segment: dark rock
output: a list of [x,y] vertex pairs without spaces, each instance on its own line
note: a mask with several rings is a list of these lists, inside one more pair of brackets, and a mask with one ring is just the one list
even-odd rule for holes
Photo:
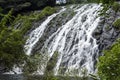
[[119,15],[120,12],[116,13],[112,10],[111,9],[106,13],[110,14],[108,16],[110,17],[102,17],[100,18],[101,22],[99,24],[98,29],[97,27],[93,34],[93,37],[96,38],[99,50],[99,53],[100,57],[103,53],[102,54],[103,50],[109,49],[114,42],[119,38],[120,38],[120,30],[116,30],[114,27],[113,25],[112,27],[113,22],[119,17],[120,17],[120,13]]
[[84,59],[82,59],[79,64],[81,66],[87,61]]
[[[73,12],[72,9],[68,9],[70,10],[63,12],[64,15],[64,13],[68,15],[64,16],[61,14],[57,16],[48,24],[47,28],[46,28],[44,33],[40,39],[34,47],[32,52],[35,53],[41,50],[43,46],[45,41],[55,32],[57,31],[59,27],[60,27],[66,23],[68,22],[68,20],[72,19],[73,16],[72,13]],[[76,42],[72,43],[75,44],[75,43]],[[51,40],[52,40],[52,39],[51,38]]]
[[87,17],[87,15],[83,15],[81,21],[84,22],[86,21]]
[[98,41],[100,38],[101,33],[102,35],[102,29],[98,27],[96,30],[95,28],[95,30],[92,35],[94,36],[92,37],[95,37]]

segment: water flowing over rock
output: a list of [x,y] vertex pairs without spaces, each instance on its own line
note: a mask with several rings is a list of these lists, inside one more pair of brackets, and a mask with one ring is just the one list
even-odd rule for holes
[[30,55],[31,51],[32,51],[32,49],[34,46],[39,40],[39,39],[42,35],[43,34],[46,27],[49,22],[55,17],[63,11],[65,10],[64,7],[61,11],[50,16],[37,28],[31,32],[29,38],[26,43],[25,47],[27,51],[26,54],[29,55]]
[[[44,43],[44,44],[39,51],[42,52],[46,52],[50,59],[56,50],[59,53],[58,58],[56,65],[54,69],[54,74],[57,75],[63,75],[67,74],[72,75],[81,75],[83,71],[85,71],[89,74],[90,73],[95,73],[96,69],[95,66],[98,56],[98,46],[96,42],[96,40],[92,35],[94,31],[97,27],[100,21],[100,17],[98,15],[99,12],[98,12],[101,8],[101,6],[96,4],[86,4],[80,7],[77,6],[77,7],[73,9],[76,13],[73,17],[73,18],[68,21],[64,24],[63,24],[53,33],[47,38],[43,41]],[[33,49],[39,41],[41,37],[42,37],[47,26],[52,20],[54,18],[58,15],[65,11],[66,11],[64,7],[61,11],[50,16],[37,28],[31,32],[29,37],[27,41],[25,47],[27,56],[28,55],[30,55]],[[73,8],[72,6],[71,8]]]

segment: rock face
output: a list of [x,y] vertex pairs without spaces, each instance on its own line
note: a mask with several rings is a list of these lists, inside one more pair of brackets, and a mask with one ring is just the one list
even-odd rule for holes
[[[93,35],[97,40],[97,44],[99,44],[99,47],[100,53],[102,53],[103,50],[110,48],[110,47],[116,40],[116,39],[120,38],[120,30],[115,29],[113,25],[112,25],[114,21],[120,17],[120,12],[115,13],[114,11],[110,9],[107,13],[110,14],[108,16],[110,17],[101,17],[101,22],[100,22],[98,27],[97,28],[94,32]],[[101,55],[103,54],[99,54]]]
[[58,28],[62,26],[63,25],[74,16],[74,11],[73,13],[72,9],[69,8],[69,9],[56,17],[49,23],[44,33],[40,39],[38,43],[37,41],[37,43],[34,47],[32,51],[32,53],[40,52],[38,51],[41,50],[42,46],[44,45],[44,41],[48,38],[50,37],[48,36],[50,36],[55,32],[59,29]]
[[[100,55],[102,55],[102,51],[106,49],[110,48],[111,45],[119,38],[120,38],[120,30],[117,29],[112,25],[114,21],[120,17],[120,12],[115,13],[111,8],[109,11],[107,11],[109,17],[101,17],[101,23],[100,21],[99,25],[95,31],[94,30],[93,37],[95,37],[97,41],[97,43],[99,46]],[[73,13],[71,13],[72,8],[71,11],[69,8],[69,10],[61,14],[52,20],[45,31],[45,33],[36,45],[34,49],[33,48],[33,53],[35,53],[41,49],[44,43],[41,42],[43,42],[53,33],[62,25],[63,25],[69,20],[73,17]],[[86,16],[84,15],[82,21],[84,22],[85,19],[86,21]],[[40,24],[39,22],[38,24]]]

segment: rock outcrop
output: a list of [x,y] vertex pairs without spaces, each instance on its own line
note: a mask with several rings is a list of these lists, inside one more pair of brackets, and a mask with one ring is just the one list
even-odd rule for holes
[[[94,30],[93,36],[97,39],[97,43],[99,46],[100,53],[103,53],[102,52],[103,50],[108,49],[109,49],[112,44],[119,38],[120,38],[120,30],[116,29],[113,25],[113,22],[120,17],[120,12],[117,12],[117,13],[111,9],[107,11],[108,15],[108,17],[101,17],[101,23],[100,21],[99,25],[95,31]],[[103,54],[101,54],[99,54],[101,55]]]

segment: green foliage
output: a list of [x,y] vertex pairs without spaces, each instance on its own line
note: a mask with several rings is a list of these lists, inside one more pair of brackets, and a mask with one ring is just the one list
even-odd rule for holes
[[102,16],[106,16],[106,18],[108,14],[106,13],[107,11],[107,9],[108,11],[110,7],[111,8],[116,12],[118,12],[120,9],[120,4],[118,2],[114,2],[117,0],[100,0],[97,2],[102,3],[103,8],[100,12],[101,17]]
[[25,74],[31,74],[36,71],[37,71],[40,65],[42,64],[41,61],[42,56],[40,54],[36,54],[31,56],[26,57],[25,64],[23,68],[24,75]]
[[118,8],[118,4],[116,4],[115,0],[100,0],[97,2],[102,3],[103,8],[100,12],[100,16],[103,16],[108,17],[108,13],[107,15],[106,11],[107,13],[107,9],[108,11],[111,6],[113,9],[113,10],[117,10]]
[[102,8],[104,9],[100,10],[100,14],[99,15],[101,16],[105,16],[106,18],[108,14],[105,12],[109,9],[110,5],[106,4],[101,5],[104,7]]
[[[14,18],[12,15],[13,9],[12,9],[7,13],[9,14],[3,15],[3,17],[0,22],[0,28],[5,27],[6,27],[8,23],[12,23],[12,18]],[[2,29],[1,28],[1,30],[2,30]]]
[[12,15],[12,10],[10,10],[7,15],[6,13],[1,20],[0,23],[0,63],[1,61],[0,65],[4,66],[7,70],[12,70],[12,69],[14,65],[21,66],[18,64],[22,64],[24,60],[26,55],[25,54],[23,50],[24,41],[23,36],[22,34],[21,36],[21,31],[19,30],[15,30],[11,27],[8,27],[9,24],[11,24],[14,17]]
[[47,16],[48,15],[50,15],[54,13],[55,11],[56,13],[56,9],[51,7],[45,7],[42,12],[43,14]]
[[48,62],[46,68],[45,75],[49,75],[49,76],[53,75],[54,71],[53,73],[53,70],[57,62],[58,56],[58,52],[54,52],[53,56],[52,57]]
[[0,36],[0,58],[1,64],[4,64],[4,67],[8,69],[8,70],[12,69],[13,65],[15,64],[19,66],[19,63],[24,63],[22,61],[24,60],[24,56],[25,56],[23,49],[23,45],[24,43],[22,35],[21,35],[19,30],[14,30],[7,28],[5,28],[5,29],[1,31]]
[[47,16],[48,16],[56,12],[57,9],[55,8],[49,7],[44,8],[41,12],[34,12],[29,15],[23,15],[25,16],[18,15],[18,16],[15,20],[13,25],[11,26],[14,26],[18,24],[21,24],[19,26],[22,34],[24,35],[27,31],[31,29],[33,21],[34,22],[40,20],[46,17]]
[[105,4],[109,4],[109,5],[114,3],[115,0],[99,0],[100,3]]
[[120,19],[117,19],[113,24],[114,27],[118,29],[120,29]]
[[102,80],[119,80],[120,78],[120,74],[119,76],[120,72],[120,40],[119,40],[110,48],[112,49],[106,50],[104,52],[104,56],[102,56],[99,58],[98,69],[98,74],[101,79]]
[[53,70],[57,62],[58,56],[58,52],[54,52],[54,54],[53,55],[47,63],[46,69],[44,75],[43,80],[58,80],[58,78],[54,76],[53,72],[54,74]]
[[118,2],[114,2],[113,6],[112,4],[112,9],[116,12],[118,12],[120,9],[120,4]]
[[57,9],[55,8],[49,7],[45,7],[41,12],[40,14],[36,13],[35,13],[30,16],[34,16],[36,21],[41,19],[52,14],[56,12]]
[[87,0],[88,3],[99,3],[99,0]]
[[4,11],[3,10],[0,6],[0,12]]
[[32,75],[34,76],[28,76],[27,80],[100,80],[98,79],[94,79],[90,78],[92,79],[88,78],[84,78],[77,76],[79,77],[71,76],[48,76],[46,77],[38,75],[39,76]]
[[42,79],[45,80],[60,80],[58,77],[54,76],[46,76]]
[[[25,55],[24,48],[25,41],[24,39],[24,35],[30,28],[31,30],[32,24],[33,21],[37,21],[42,19],[54,13],[55,11],[56,13],[56,9],[51,7],[46,7],[46,8],[41,11],[42,12],[37,12],[37,13],[35,12],[29,15],[23,15],[25,16],[19,15],[18,15],[16,19],[14,16],[12,16],[13,9],[12,9],[7,13],[9,14],[1,14],[2,18],[0,22],[0,63],[1,61],[0,65],[1,67],[1,65],[5,67],[8,71],[12,69],[14,65],[21,67],[22,67],[21,64],[25,63],[24,68],[24,72],[27,73],[31,73],[37,70],[38,68],[38,64],[41,65],[37,62],[40,62],[37,56],[38,56],[40,55],[35,56],[37,55],[31,57],[31,56],[29,57]],[[35,65],[36,65],[36,67],[32,66]]]

